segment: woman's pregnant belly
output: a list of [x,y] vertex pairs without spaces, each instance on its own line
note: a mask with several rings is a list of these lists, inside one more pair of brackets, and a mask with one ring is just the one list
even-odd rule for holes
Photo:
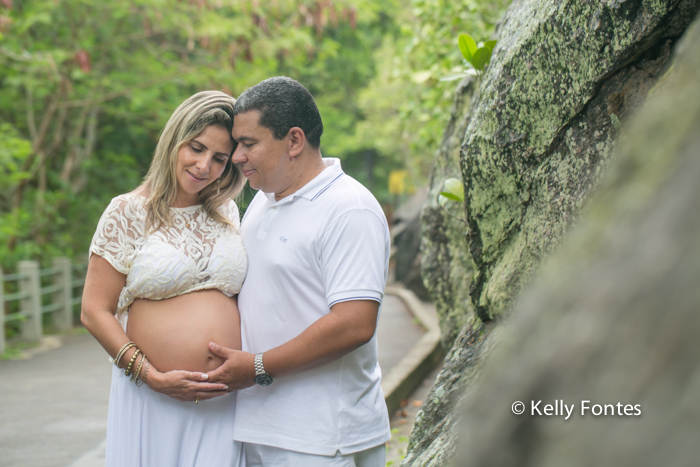
[[210,352],[208,345],[211,341],[232,349],[241,350],[240,319],[235,298],[230,298],[217,290],[203,290],[164,300],[157,301],[142,299],[138,299],[130,306],[127,325],[127,335],[147,357],[153,366],[161,372],[177,370],[208,372],[220,366],[224,360]]

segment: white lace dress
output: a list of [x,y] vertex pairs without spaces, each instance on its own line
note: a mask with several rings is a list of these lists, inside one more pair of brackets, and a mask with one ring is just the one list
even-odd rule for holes
[[[211,219],[201,206],[171,209],[174,225],[146,235],[144,198],[134,192],[114,198],[101,217],[90,247],[90,253],[103,257],[118,271],[126,275],[126,283],[119,297],[117,317],[125,330],[130,305],[137,298],[156,300],[170,298],[197,290],[217,289],[231,297],[239,292],[247,270],[247,257],[238,232],[240,225],[238,208],[233,200],[220,208],[220,212],[233,222],[235,229]],[[181,402],[151,390],[147,385],[136,387],[122,371],[113,366],[113,372],[108,419],[106,467],[183,467],[240,466],[244,465],[241,444],[232,440],[236,401],[235,393],[199,403]]]

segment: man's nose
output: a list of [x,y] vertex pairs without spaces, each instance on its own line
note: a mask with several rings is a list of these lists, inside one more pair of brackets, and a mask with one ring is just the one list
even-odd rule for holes
[[244,150],[242,144],[238,144],[233,154],[231,159],[233,163],[242,163],[246,161],[247,159],[245,156]]

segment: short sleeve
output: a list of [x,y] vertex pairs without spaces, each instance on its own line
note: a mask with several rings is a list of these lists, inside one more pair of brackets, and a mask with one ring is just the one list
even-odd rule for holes
[[354,300],[374,300],[381,303],[386,283],[390,250],[388,226],[383,215],[381,217],[369,209],[357,208],[342,214],[324,233],[321,240],[321,260],[327,301],[329,308],[338,302]]
[[[128,274],[136,251],[136,240],[139,236],[138,231],[143,218],[143,213],[133,212],[135,206],[131,206],[128,200],[121,197],[116,197],[111,202],[100,218],[89,249],[90,255],[95,254],[105,258],[119,273]],[[137,226],[132,218],[139,219],[139,215],[141,220]]]
[[226,215],[235,227],[237,231],[240,231],[240,215],[238,207],[235,201],[231,199],[228,204],[226,208]]

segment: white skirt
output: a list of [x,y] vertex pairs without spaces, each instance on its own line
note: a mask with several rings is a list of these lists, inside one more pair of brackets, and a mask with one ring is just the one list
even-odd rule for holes
[[233,440],[236,399],[236,393],[201,402],[181,402],[152,390],[145,384],[138,388],[125,374],[123,370],[113,367],[112,381],[109,405],[106,454],[106,467],[244,467],[242,444]]

